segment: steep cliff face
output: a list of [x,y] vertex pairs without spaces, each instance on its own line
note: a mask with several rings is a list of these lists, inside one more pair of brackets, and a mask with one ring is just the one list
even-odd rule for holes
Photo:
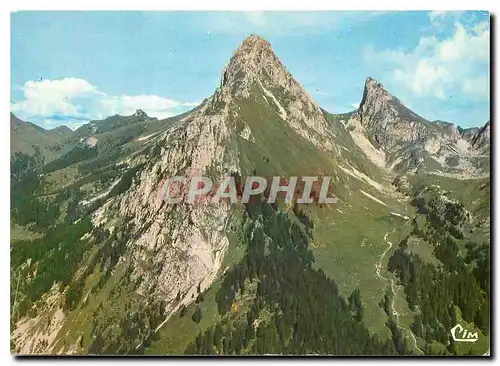
[[482,152],[489,153],[490,147],[490,121],[488,121],[484,126],[475,133],[471,140],[471,142],[472,148],[478,151]]
[[[482,174],[484,170],[484,164],[477,164],[477,159],[482,159],[484,155],[489,154],[489,141],[486,130],[480,136],[473,130],[464,130],[460,132],[454,124],[441,121],[429,121],[410,110],[391,94],[378,82],[371,78],[367,78],[360,107],[353,114],[348,124],[353,126],[351,135],[357,135],[364,134],[372,145],[363,147],[367,155],[374,155],[373,150],[385,157],[385,164],[379,164],[390,170],[414,172],[422,170],[465,177],[467,175]],[[358,141],[363,140],[358,136],[353,136]]]
[[460,127],[458,127],[460,133],[463,139],[464,139],[470,142],[475,135],[480,129],[481,128],[475,127],[463,129]]
[[490,121],[487,121],[483,127],[474,127],[465,129],[461,129],[461,134],[462,138],[466,140],[470,143],[472,148],[476,150],[481,150],[485,148],[489,149],[490,141]]
[[[214,179],[238,170],[237,158],[228,147],[227,143],[235,131],[235,126],[232,122],[231,101],[224,93],[218,92],[203,105],[200,109],[181,120],[175,126],[156,138],[154,145],[158,154],[152,156],[147,160],[141,154],[128,163],[134,166],[145,164],[144,169],[138,175],[131,188],[123,195],[97,213],[97,222],[104,223],[102,217],[113,217],[120,216],[130,218],[137,232],[142,233],[133,241],[129,242],[133,262],[132,278],[143,278],[137,291],[141,293],[160,292],[168,302],[173,301],[179,291],[189,303],[199,284],[204,288],[208,287],[214,279],[227,245],[227,240],[223,231],[230,207],[222,204],[213,204],[207,201],[192,205],[186,204],[165,204],[163,197],[163,184],[166,178],[174,176],[192,177],[206,174],[209,169]],[[154,270],[140,264],[150,262]],[[217,111],[212,111],[217,103]]]
[[408,142],[421,145],[424,150],[433,153],[437,153],[442,146],[451,142],[455,142],[460,138],[460,134],[454,125],[443,123],[435,123],[435,126],[403,105],[400,101],[384,89],[383,85],[371,78],[367,78],[360,107],[352,118],[358,118],[365,127],[374,143],[378,144],[385,151],[390,152],[399,148],[403,145]]

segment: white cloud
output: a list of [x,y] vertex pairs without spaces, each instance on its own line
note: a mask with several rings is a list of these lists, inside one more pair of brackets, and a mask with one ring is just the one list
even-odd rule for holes
[[249,11],[247,12],[220,12],[208,13],[204,20],[194,25],[200,27],[209,32],[237,34],[247,35],[251,33],[256,33],[263,34],[267,36],[274,36],[300,34],[314,34],[323,33],[328,30],[334,30],[354,27],[359,24],[371,21],[386,12],[379,11],[299,11]]
[[[430,37],[422,37],[416,47],[410,51],[392,50],[377,52],[371,47],[367,47],[365,55],[368,62],[382,64],[390,71],[392,79],[408,89],[417,97],[432,96],[442,99],[458,93],[477,99],[489,99],[488,83],[489,77],[490,34],[488,22],[481,22],[469,28],[457,22],[454,27],[454,33],[445,39],[439,39],[434,36]],[[437,18],[444,15],[433,15]]]
[[72,78],[64,78],[55,80],[27,81],[22,88],[24,93],[24,100],[11,103],[11,111],[16,114],[19,118],[40,123],[49,128],[62,124],[66,124],[74,128],[90,120],[101,119],[115,114],[126,115],[131,115],[138,109],[143,109],[149,116],[163,118],[169,117],[198,104],[191,102],[182,102],[154,95],[143,95],[131,96],[127,95],[115,96],[104,93],[84,79]]
[[248,11],[250,12],[245,12],[243,13],[247,21],[254,25],[258,27],[263,27],[267,25],[267,19],[263,11]]
[[352,107],[356,109],[360,108],[359,107],[359,103],[354,103],[350,105],[352,106]]

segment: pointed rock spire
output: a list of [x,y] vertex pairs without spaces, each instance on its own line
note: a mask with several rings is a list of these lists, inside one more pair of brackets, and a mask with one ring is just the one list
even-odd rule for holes
[[418,115],[405,106],[401,101],[386,90],[383,85],[376,80],[370,77],[368,77],[365,82],[362,100],[358,109],[357,114],[362,123],[367,124],[377,123],[377,121],[382,122],[387,119],[392,120],[398,119],[410,122],[412,121],[427,122],[424,118]]
[[134,114],[135,117],[144,119],[148,119],[150,117],[141,109],[137,109],[135,113]]
[[371,77],[367,77],[364,87],[363,96],[360,104],[359,111],[366,112],[370,108],[375,108],[377,112],[388,104],[386,103],[394,99],[392,95],[384,89],[383,85]]
[[479,150],[489,150],[490,148],[490,121],[488,121],[473,137],[471,143],[474,149]]
[[[385,89],[382,84],[369,76],[366,80],[361,103],[359,108],[353,116],[361,121],[369,133],[375,143],[386,151],[392,151],[393,148],[406,141],[424,141],[430,139],[432,132],[426,127],[430,122],[418,115],[408,108],[400,101]],[[440,124],[443,135],[447,135],[446,139],[455,140],[460,139],[460,134],[454,125]],[[435,144],[438,150],[441,144]]]
[[223,70],[221,80],[221,87],[224,88],[237,96],[249,97],[250,93],[250,89],[253,83],[258,77],[262,82],[266,80],[266,84],[270,84],[285,87],[291,84],[293,79],[291,75],[281,63],[275,54],[269,42],[262,37],[252,34],[243,41],[233,54],[226,68]]
[[222,72],[220,89],[215,93],[212,102],[215,106],[226,105],[232,101],[240,99],[253,99],[260,102],[265,102],[266,106],[274,110],[279,117],[288,124],[300,135],[325,150],[332,150],[332,146],[328,124],[322,111],[313,99],[293,77],[280,61],[274,52],[269,42],[262,37],[252,34],[244,40],[234,52],[227,66]]

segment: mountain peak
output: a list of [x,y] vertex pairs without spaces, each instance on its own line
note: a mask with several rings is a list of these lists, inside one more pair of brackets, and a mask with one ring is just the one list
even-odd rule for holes
[[222,105],[229,105],[228,101],[237,102],[241,99],[249,99],[253,102],[262,103],[261,107],[275,112],[278,118],[288,123],[300,135],[325,150],[332,150],[332,145],[326,119],[321,109],[312,98],[294,78],[281,62],[274,52],[270,43],[262,37],[252,34],[244,40],[234,52],[227,66],[222,72],[220,88],[215,93],[211,103],[215,109],[220,109]]
[[367,77],[364,88],[363,95],[358,112],[361,121],[366,120],[367,114],[371,114],[373,116],[378,115],[378,118],[373,118],[376,120],[384,119],[386,117],[393,118],[397,117],[403,120],[414,121],[427,121],[409,109],[397,98],[387,91],[381,83],[371,77]]
[[376,83],[380,85],[382,84],[379,83],[373,78],[369,76],[366,78],[365,85],[366,86],[368,84]]
[[50,133],[55,133],[61,135],[65,135],[70,134],[73,132],[68,126],[64,125],[60,125],[60,126],[54,128],[50,130],[47,131]]
[[[401,101],[386,90],[383,85],[372,77],[368,77],[365,82],[362,100],[358,109],[353,116],[358,119],[367,130],[376,144],[382,147],[387,151],[391,151],[395,147],[405,141],[415,141],[423,138],[428,134],[426,120],[405,106]],[[458,130],[452,125],[435,123],[441,125],[444,129],[449,130],[451,135],[455,136],[459,136]]]
[[471,144],[476,150],[489,150],[490,148],[490,121],[487,121],[485,125],[477,131],[477,133],[472,137]]
[[133,116],[140,118],[149,118],[149,116],[141,109],[137,109]]
[[361,103],[362,106],[364,101],[365,103],[365,99],[382,97],[387,100],[395,98],[384,88],[383,84],[379,83],[378,81],[371,77],[367,77],[364,88],[363,99]]
[[254,34],[252,34],[246,38],[240,45],[236,51],[243,50],[244,52],[248,52],[250,50],[258,50],[267,49],[272,51],[272,48],[270,43],[262,37]]
[[228,67],[235,66],[238,64],[244,64],[252,68],[257,69],[271,62],[280,62],[274,52],[270,43],[262,37],[257,35],[252,34],[243,41],[235,51],[232,56]]
[[223,71],[221,79],[221,86],[228,88],[236,95],[249,97],[250,93],[250,87],[256,79],[264,80],[265,79],[275,85],[283,85],[284,81],[290,79],[291,76],[281,63],[275,54],[270,43],[260,36],[252,34],[244,40],[234,52],[227,66]]

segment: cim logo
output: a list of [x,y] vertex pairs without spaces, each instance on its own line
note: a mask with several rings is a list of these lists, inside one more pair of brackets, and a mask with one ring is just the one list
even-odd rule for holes
[[454,341],[459,342],[476,342],[478,339],[478,334],[477,332],[473,333],[464,328],[459,324],[455,325],[450,331],[452,335]]

